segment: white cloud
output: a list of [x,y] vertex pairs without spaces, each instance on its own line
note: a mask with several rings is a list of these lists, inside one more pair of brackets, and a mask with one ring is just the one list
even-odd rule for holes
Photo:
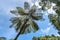
[[46,11],[48,12],[44,14],[47,16],[50,14],[56,14],[56,12],[52,9],[54,8],[50,8],[50,9]]
[[41,8],[40,4],[39,6],[39,1],[36,1],[35,4],[38,8]]
[[51,27],[47,27],[46,29],[41,29],[42,33],[48,33],[50,31]]
[[57,5],[54,3],[52,3],[52,7],[55,6]]
[[57,4],[52,3],[51,8],[46,11],[48,12],[44,15],[55,14],[56,14],[55,10],[53,10],[53,7]]
[[39,6],[38,1],[36,1],[35,4],[37,6]]
[[53,11],[53,7],[51,7],[48,11],[49,14],[56,14],[54,10]]

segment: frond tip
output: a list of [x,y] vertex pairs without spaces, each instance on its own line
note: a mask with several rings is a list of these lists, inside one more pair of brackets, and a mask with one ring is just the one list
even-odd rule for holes
[[9,11],[12,13],[13,13],[17,12],[14,10]]

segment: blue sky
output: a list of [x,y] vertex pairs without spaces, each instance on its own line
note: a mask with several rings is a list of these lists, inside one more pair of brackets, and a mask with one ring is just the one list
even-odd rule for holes
[[[8,40],[15,37],[17,33],[16,32],[14,29],[15,28],[10,28],[8,27],[12,24],[11,23],[9,20],[10,18],[14,16],[14,15],[10,13],[11,8],[12,9],[16,9],[14,8],[18,6],[23,7],[24,2],[27,1],[31,4],[30,5],[32,4],[31,0],[0,0],[0,37],[2,37],[2,36],[7,38],[7,40]],[[32,37],[35,36],[50,35],[52,34],[57,35],[58,35],[57,32],[56,28],[55,30],[52,24],[51,26],[51,23],[50,23],[47,15],[45,15],[47,12],[44,12],[44,17],[43,15],[44,19],[45,17],[45,21],[36,21],[39,26],[40,29],[35,33],[31,32],[32,33],[24,34],[19,36],[18,40],[32,40]]]

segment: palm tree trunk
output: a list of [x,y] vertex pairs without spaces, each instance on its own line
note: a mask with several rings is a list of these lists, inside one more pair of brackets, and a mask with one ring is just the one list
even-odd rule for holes
[[20,31],[15,38],[14,40],[17,40],[18,36],[19,38],[20,33]]
[[20,31],[17,35],[14,40],[18,40],[16,39],[18,38],[20,34],[22,29],[24,29],[22,28],[26,26],[25,25],[28,21],[30,19],[26,19],[20,30]]

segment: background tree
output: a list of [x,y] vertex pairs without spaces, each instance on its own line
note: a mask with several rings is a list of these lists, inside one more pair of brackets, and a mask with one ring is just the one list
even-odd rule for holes
[[0,40],[6,40],[6,38],[4,37],[0,37]]
[[58,31],[58,34],[60,34],[60,0],[41,0],[41,2],[39,2],[39,6],[40,5],[42,10],[44,11],[48,11],[51,7],[52,3],[57,4],[54,6],[53,7],[52,9],[55,11],[56,14],[52,14],[54,13],[48,15],[49,18],[51,23],[54,25],[55,29],[59,30]]

